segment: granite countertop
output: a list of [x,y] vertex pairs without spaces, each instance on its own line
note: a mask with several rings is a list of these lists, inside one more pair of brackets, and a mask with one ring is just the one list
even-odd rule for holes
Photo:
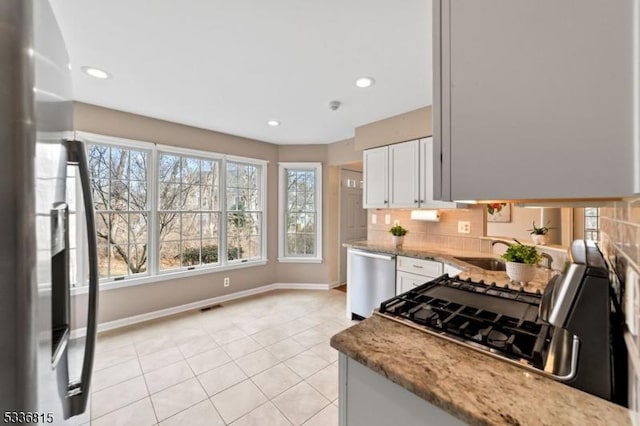
[[461,278],[465,279],[469,278],[474,281],[483,281],[487,283],[495,282],[498,285],[506,285],[517,290],[522,287],[525,291],[534,292],[537,290],[543,291],[549,280],[556,272],[552,270],[544,268],[539,268],[535,279],[523,286],[518,283],[511,282],[505,271],[490,271],[479,268],[460,260],[454,258],[457,257],[490,257],[498,259],[500,257],[490,255],[486,253],[466,250],[445,248],[437,245],[424,245],[417,247],[408,246],[406,245],[399,249],[390,244],[377,243],[363,240],[350,242],[343,244],[346,247],[417,258],[442,262],[453,266],[464,271],[459,274]]
[[537,374],[528,371],[463,346],[395,322],[377,315],[373,316],[331,337],[331,346],[353,359],[467,423],[476,425],[631,425],[627,409]]

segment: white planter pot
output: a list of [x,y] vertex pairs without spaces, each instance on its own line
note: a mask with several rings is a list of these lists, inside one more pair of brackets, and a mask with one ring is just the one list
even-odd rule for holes
[[399,249],[403,247],[402,246],[404,242],[404,236],[396,236],[392,235],[392,241],[394,246]]
[[545,245],[549,243],[549,239],[550,239],[548,234],[532,234],[532,238],[535,244],[538,245]]
[[524,285],[535,278],[537,267],[536,265],[532,265],[520,263],[512,262],[506,262],[506,272],[510,279],[515,282],[519,282]]

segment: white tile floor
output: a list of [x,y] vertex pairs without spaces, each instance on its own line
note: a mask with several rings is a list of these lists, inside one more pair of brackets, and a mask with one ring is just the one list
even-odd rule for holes
[[91,406],[91,425],[127,426],[162,425],[196,425],[271,426],[287,425],[328,426],[337,425],[338,381],[337,352],[329,346],[329,337],[354,323],[345,319],[345,293],[336,290],[326,291],[289,290],[271,292],[261,295],[225,303],[222,307],[203,312],[195,311],[99,335],[97,347]]

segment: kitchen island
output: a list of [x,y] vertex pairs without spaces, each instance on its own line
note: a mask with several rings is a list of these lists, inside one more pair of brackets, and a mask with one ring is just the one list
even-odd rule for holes
[[[419,425],[454,424],[457,420],[474,425],[631,425],[627,409],[550,379],[438,337],[430,335],[379,316],[375,315],[332,337],[330,345],[340,352],[340,392],[339,403],[342,426],[359,426],[361,419],[378,412],[393,416],[395,412],[411,410],[417,404],[401,392],[406,391],[422,401],[426,412],[433,413]],[[357,386],[364,373],[355,371],[359,375],[348,383],[352,367],[366,367],[372,382],[381,379],[390,384],[398,385],[398,398],[379,399],[389,405],[384,407],[372,403],[368,407],[368,413],[364,413],[355,395],[349,395],[350,385]],[[387,424],[382,417],[378,417],[379,424]]]

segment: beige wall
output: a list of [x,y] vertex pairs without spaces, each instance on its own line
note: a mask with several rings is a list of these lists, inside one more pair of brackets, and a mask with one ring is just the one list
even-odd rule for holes
[[[282,147],[272,144],[169,122],[81,103],[74,103],[75,130],[83,131],[105,135],[261,159],[268,161],[266,206],[267,222],[267,265],[205,274],[155,283],[101,291],[99,322],[106,322],[232,293],[278,282],[295,283],[332,283],[337,280],[338,267],[337,258],[328,248],[332,238],[338,238],[331,235],[335,220],[331,214],[325,214],[324,234],[325,238],[325,261],[318,265],[277,264],[277,225],[278,161],[321,161],[327,165],[327,146],[290,146]],[[325,212],[332,205],[330,173],[325,172],[323,182],[325,197]],[[223,277],[231,277],[231,286],[226,288],[222,284]],[[76,298],[79,305],[83,305],[85,296]]]
[[339,176],[336,181],[336,168],[328,166],[328,145],[283,145],[278,147],[278,160],[282,162],[290,162],[319,161],[323,164],[322,170],[323,180],[322,184],[323,190],[323,221],[322,225],[323,237],[323,263],[316,264],[280,263],[277,269],[277,282],[287,283],[292,282],[312,282],[309,277],[315,277],[317,283],[327,283],[336,284],[338,279],[338,256],[335,249],[338,239],[338,206],[337,199]]
[[432,107],[429,106],[358,127],[355,130],[355,138],[354,147],[357,151],[415,139],[432,135]]
[[327,160],[329,165],[344,165],[354,163],[361,163],[363,159],[362,156],[362,150],[355,149],[355,138],[348,139],[329,144],[328,145],[328,156]]

